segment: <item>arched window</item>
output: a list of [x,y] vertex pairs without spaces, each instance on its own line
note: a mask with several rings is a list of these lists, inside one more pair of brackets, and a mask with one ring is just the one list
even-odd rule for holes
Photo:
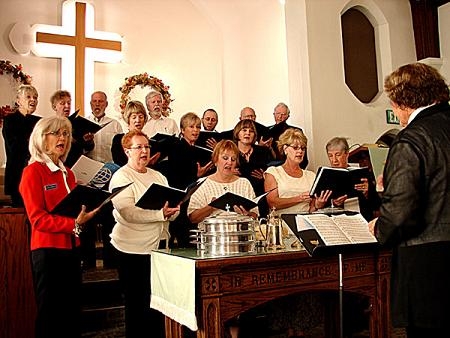
[[350,8],[341,15],[341,21],[343,48],[345,78],[345,82],[354,95],[363,103],[369,103],[376,97],[379,92],[379,86],[377,66],[375,31],[373,26],[364,13],[355,8]]

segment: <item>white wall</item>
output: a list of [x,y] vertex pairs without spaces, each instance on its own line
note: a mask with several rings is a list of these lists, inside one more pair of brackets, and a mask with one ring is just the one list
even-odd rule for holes
[[[185,113],[191,111],[201,114],[208,107],[216,108],[220,116],[218,129],[226,130],[235,126],[241,108],[248,105],[255,108],[262,123],[272,122],[272,109],[276,102],[288,100],[288,92],[286,54],[282,8],[278,0],[169,0],[92,0],[95,11],[95,29],[118,33],[123,36],[124,61],[118,64],[95,63],[94,89],[106,91],[109,99],[108,115],[119,116],[120,87],[124,81],[125,77],[146,72],[161,79],[170,89],[172,97],[173,118],[177,120]],[[25,72],[33,76],[33,85],[38,89],[40,100],[36,114],[47,116],[52,114],[49,99],[53,92],[59,88],[60,60],[38,57],[32,54],[21,56],[12,48],[8,35],[15,23],[61,25],[62,0],[2,0],[0,15],[0,58],[23,64]],[[131,95],[133,99],[143,99],[148,89],[137,88]],[[11,101],[0,93],[0,104],[7,104]],[[0,81],[0,88],[8,88],[9,84],[3,86]]]
[[[190,110],[201,114],[208,107],[215,107],[221,115],[219,127],[223,129],[234,126],[241,108],[246,105],[254,106],[257,112],[271,111],[276,101],[287,99],[287,70],[285,44],[280,38],[283,28],[281,6],[278,0],[248,0],[244,1],[202,0],[136,0],[132,1],[114,0],[91,0],[95,10],[95,29],[119,33],[124,37],[124,61],[119,64],[96,63],[95,69],[94,88],[107,92],[110,102],[110,109],[114,108],[114,114],[118,114],[120,95],[119,88],[127,76],[146,72],[159,78],[169,86],[173,100],[174,118],[178,120],[180,116]],[[60,25],[62,0],[35,0],[31,6],[29,0],[3,0],[0,15],[0,29],[2,36],[0,47],[0,57],[16,63],[22,63],[25,71],[33,76],[33,83],[41,94],[37,114],[50,115],[49,96],[59,88],[59,60],[41,58],[34,55],[20,56],[12,48],[8,38],[9,31],[15,22],[25,22],[31,25],[37,23]],[[136,89],[136,98],[140,99],[141,92]]]
[[[351,143],[372,143],[385,131],[395,126],[385,124],[385,109],[389,108],[387,98],[382,94],[372,103],[366,105],[358,102],[344,83],[340,20],[341,13],[349,6],[358,5],[369,10],[378,22],[377,33],[381,36],[382,66],[380,70],[380,82],[391,71],[399,66],[416,60],[409,0],[286,0],[285,7],[280,0],[92,0],[95,11],[95,29],[119,33],[124,37],[124,61],[118,64],[95,63],[94,89],[106,91],[110,102],[109,115],[119,115],[120,87],[127,76],[146,72],[159,78],[169,86],[173,99],[174,118],[178,121],[182,114],[192,110],[200,114],[208,107],[216,107],[220,115],[219,130],[233,128],[241,108],[248,105],[254,107],[260,122],[271,125],[273,108],[281,100],[291,107],[290,123],[301,126],[309,139],[310,168],[327,163],[324,146],[331,137],[339,135],[349,137]],[[22,56],[16,53],[9,42],[8,35],[14,23],[19,22],[61,25],[62,0],[2,0],[0,15],[0,58],[23,64],[25,72],[33,76],[33,84],[37,87],[40,97],[37,114],[51,115],[49,96],[59,88],[59,61],[30,55]],[[449,31],[449,8],[445,6],[444,19],[440,21],[442,35]],[[5,96],[6,76],[0,76],[0,105],[7,104]],[[142,99],[148,88],[133,91],[132,98]],[[444,75],[449,72],[444,58],[442,69]],[[442,46],[448,56],[448,47]]]
[[[391,1],[387,0],[361,0],[357,1],[337,0],[321,0],[309,1],[305,0],[307,39],[308,74],[310,81],[309,85],[310,95],[304,99],[312,101],[298,114],[311,115],[305,117],[306,122],[311,121],[310,129],[305,131],[309,137],[309,149],[313,149],[311,168],[313,169],[319,165],[327,165],[328,161],[324,148],[327,141],[335,136],[349,137],[349,144],[374,143],[383,132],[394,127],[385,123],[385,109],[389,107],[386,97],[382,94],[370,104],[364,104],[358,101],[345,84],[344,78],[340,15],[349,6],[359,5],[370,10],[388,23],[380,28],[380,35],[387,30],[388,36],[383,36],[384,49],[383,72],[381,76],[381,81],[388,73],[401,64],[415,61],[415,51],[410,10],[408,0]],[[288,4],[293,3],[297,4],[297,0],[291,0]],[[291,97],[292,104],[296,97]]]

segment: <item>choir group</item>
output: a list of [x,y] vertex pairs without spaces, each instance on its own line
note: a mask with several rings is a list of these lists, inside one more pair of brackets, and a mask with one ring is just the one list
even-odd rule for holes
[[[274,125],[267,127],[257,122],[255,110],[245,106],[240,113],[239,121],[231,131],[217,132],[218,114],[213,108],[206,109],[202,117],[190,112],[182,116],[178,125],[163,108],[163,95],[151,90],[145,98],[145,105],[138,101],[129,101],[121,115],[125,126],[105,114],[108,103],[106,94],[100,91],[94,92],[91,97],[92,114],[86,119],[99,125],[98,131],[84,130],[75,113],[71,117],[71,94],[63,90],[56,91],[51,98],[51,105],[55,113],[54,117],[40,118],[34,115],[38,102],[38,91],[30,85],[22,85],[17,92],[16,110],[4,120],[3,134],[7,156],[5,193],[11,195],[13,207],[25,206],[31,225],[32,259],[39,313],[36,330],[43,337],[52,337],[51,329],[77,335],[76,310],[79,298],[75,292],[72,298],[61,300],[62,287],[79,290],[80,268],[96,267],[95,248],[96,225],[101,224],[104,246],[104,265],[118,268],[126,301],[126,327],[127,337],[141,336],[146,330],[158,328],[159,315],[151,310],[145,300],[150,298],[150,252],[160,247],[190,247],[190,229],[208,217],[220,215],[221,211],[208,205],[211,201],[228,191],[251,199],[270,190],[269,194],[252,211],[235,204],[232,211],[255,218],[266,217],[271,209],[280,212],[311,212],[329,205],[331,192],[327,190],[311,197],[309,192],[316,173],[305,169],[307,164],[307,140],[301,129],[287,124],[290,113],[287,104],[279,103],[274,108]],[[82,208],[75,219],[51,213],[54,206],[76,186],[76,178],[70,169],[82,154],[102,163],[113,162],[121,167],[113,176],[109,185],[110,191],[128,183],[133,184],[112,199],[112,203],[100,209],[88,210]],[[170,208],[167,202],[161,210],[145,210],[134,205],[153,182],[183,190],[202,176],[205,181],[188,202]],[[343,137],[332,148],[344,159],[337,166],[347,167],[348,145]],[[366,200],[371,187],[370,180],[365,179],[356,188],[360,193],[360,200]],[[347,196],[340,196],[333,204],[343,206]],[[61,307],[71,311],[72,316],[62,315]],[[50,317],[55,326],[44,325]],[[65,265],[66,272],[60,273],[60,265]],[[77,259],[82,259],[82,265],[77,264]],[[81,246],[81,250],[70,250]]]

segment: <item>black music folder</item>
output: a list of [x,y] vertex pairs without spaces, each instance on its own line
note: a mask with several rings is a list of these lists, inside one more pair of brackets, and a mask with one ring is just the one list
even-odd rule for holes
[[368,230],[368,222],[357,212],[342,212],[327,214],[323,213],[301,214],[282,214],[281,217],[288,225],[307,251],[310,256],[323,256],[355,252],[366,250],[372,250],[378,248],[379,244],[377,240]]
[[81,210],[82,205],[86,205],[86,211],[88,212],[98,207],[102,207],[107,204],[110,200],[126,188],[133,183],[130,183],[126,185],[115,189],[113,193],[88,185],[78,185],[62,200],[52,209],[50,213],[56,214],[73,218],[77,217]]
[[273,189],[268,191],[261,195],[256,197],[255,199],[249,199],[240,195],[231,192],[227,192],[209,203],[209,206],[219,209],[227,211],[233,211],[233,206],[241,206],[248,211],[256,207],[261,199],[267,195],[270,191],[275,190]]
[[72,131],[73,137],[77,140],[81,139],[85,134],[90,133],[95,134],[105,126],[111,122],[104,125],[103,126],[92,121],[82,116],[78,115],[79,110],[78,110],[68,117],[72,124]]
[[361,183],[361,178],[369,178],[370,173],[367,167],[331,168],[333,167],[319,167],[315,180],[310,191],[310,196],[319,195],[322,190],[332,190],[331,198],[336,198],[345,195],[349,197],[353,197],[357,196],[357,192],[354,188],[355,184]]
[[205,178],[201,178],[191,184],[184,190],[179,189],[168,186],[164,186],[156,183],[153,183],[141,197],[135,205],[140,208],[152,210],[159,210],[163,208],[164,204],[168,201],[169,203],[169,207],[174,207],[187,201],[191,196],[198,188],[204,182]]
[[211,149],[203,147],[196,145],[194,145],[194,157],[196,161],[200,163],[201,166],[205,166],[208,162],[212,161],[212,153],[213,151]]
[[261,139],[261,136],[263,139],[267,139],[270,138],[269,131],[269,127],[266,126],[258,122],[254,121],[252,122],[254,123],[256,130],[257,136],[257,140]]
[[162,160],[169,153],[173,146],[179,142],[179,138],[177,136],[173,135],[165,134],[161,133],[157,133],[149,139],[149,143],[151,147],[151,151],[152,155],[160,151],[161,155],[160,159]]
[[222,133],[214,131],[208,131],[202,130],[201,132],[200,130],[199,136],[196,142],[196,144],[202,147],[207,148],[207,142],[209,139],[213,139],[217,142],[221,141],[223,138],[223,137]]

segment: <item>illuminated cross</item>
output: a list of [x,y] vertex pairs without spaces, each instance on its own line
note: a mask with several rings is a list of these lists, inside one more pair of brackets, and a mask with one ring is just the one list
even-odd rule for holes
[[[84,105],[88,106],[89,96],[93,91],[94,61],[111,62],[119,62],[122,57],[121,49],[122,45],[121,38],[119,34],[98,31],[94,31],[94,14],[93,5],[70,0],[63,3],[63,9],[62,26],[36,25],[32,27],[36,34],[36,42],[32,52],[40,56],[61,58],[61,88],[75,93],[75,102],[72,106],[76,109],[80,109],[80,114],[85,114]],[[88,96],[84,95],[87,91]]]

